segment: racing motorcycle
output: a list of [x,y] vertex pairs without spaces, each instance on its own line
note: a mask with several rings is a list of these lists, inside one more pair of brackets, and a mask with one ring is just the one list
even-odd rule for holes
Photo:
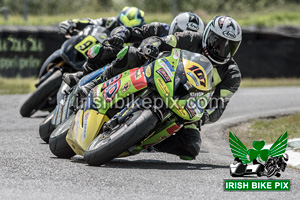
[[82,70],[82,66],[86,60],[88,56],[87,55],[88,50],[94,45],[100,43],[108,37],[110,33],[106,28],[100,26],[90,25],[84,29],[74,36],[66,36],[69,37],[62,45],[61,48],[56,51],[49,56],[43,64],[40,70],[39,75],[39,82],[35,85],[37,89],[35,90],[23,104],[20,110],[20,114],[24,117],[29,117],[37,111],[40,110],[51,111],[55,108],[56,104],[56,95],[61,85],[62,78],[62,74],[66,72],[74,72]]
[[57,102],[58,102],[55,108],[45,119],[40,125],[39,128],[39,132],[41,139],[47,143],[49,142],[49,138],[52,132],[58,125],[62,123],[70,117],[73,113],[75,108],[79,105],[81,100],[80,99],[78,93],[78,89],[79,87],[84,85],[97,78],[102,74],[106,67],[103,67],[83,77],[74,87],[70,88],[66,83],[62,81],[62,84],[57,94]]
[[[77,113],[72,116],[54,130],[50,137],[49,144],[51,152],[58,157],[65,158],[69,158],[76,154],[84,156],[84,160],[90,165],[99,166],[115,158],[134,155],[164,140],[175,133],[186,124],[195,122],[200,120],[206,106],[213,94],[212,72],[213,67],[207,58],[200,54],[174,48],[171,52],[162,54],[159,58],[149,64],[146,64],[139,68],[135,68],[124,72],[92,89],[84,104],[78,109]],[[128,98],[130,99],[129,103],[121,108],[116,105]]]

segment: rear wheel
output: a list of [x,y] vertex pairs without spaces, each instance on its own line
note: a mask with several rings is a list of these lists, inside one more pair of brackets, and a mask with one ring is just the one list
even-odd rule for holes
[[39,128],[39,132],[41,139],[47,143],[49,142],[49,139],[51,134],[55,128],[55,124],[54,126],[51,122],[54,115],[54,111],[52,111],[45,119],[40,125]]
[[20,110],[20,114],[24,117],[29,117],[37,111],[47,104],[48,99],[53,96],[53,98],[55,98],[61,84],[62,78],[62,72],[59,70],[57,70],[46,80],[40,85],[38,87],[36,91],[32,93],[30,97],[25,101]]
[[60,158],[70,158],[76,154],[68,144],[66,140],[66,136],[70,128],[72,122],[75,116],[73,113],[71,116],[58,126],[57,127],[53,132],[50,137],[49,142],[49,146],[52,153],[56,156]]
[[132,114],[130,118],[124,123],[117,127],[113,129],[100,134],[97,138],[94,139],[87,149],[84,155],[85,161],[90,165],[94,166],[98,166],[103,164],[115,158],[128,149],[140,141],[154,129],[158,121],[158,117],[150,110],[141,110]]

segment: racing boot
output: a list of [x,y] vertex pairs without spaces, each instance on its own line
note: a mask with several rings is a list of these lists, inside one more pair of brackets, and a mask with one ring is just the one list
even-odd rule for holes
[[78,93],[79,93],[81,97],[87,97],[91,89],[92,89],[96,86],[106,81],[110,78],[112,77],[107,75],[110,73],[108,73],[108,69],[106,69],[99,77],[82,86],[81,85],[78,89]]
[[83,72],[81,71],[77,71],[79,72],[71,73],[64,73],[62,78],[65,83],[69,86],[72,87],[77,84],[82,77],[83,77]]

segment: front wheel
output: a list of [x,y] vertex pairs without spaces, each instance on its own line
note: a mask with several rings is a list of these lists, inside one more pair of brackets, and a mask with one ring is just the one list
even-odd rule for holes
[[37,111],[43,107],[48,100],[48,98],[53,96],[55,98],[61,84],[62,78],[62,72],[59,70],[57,70],[47,79],[40,85],[38,86],[37,90],[33,92],[29,98],[25,101],[20,110],[20,114],[24,117],[29,117]]
[[49,140],[49,146],[52,153],[56,156],[60,158],[70,158],[76,154],[68,144],[66,140],[66,137],[75,116],[73,113],[71,116],[58,126],[57,127],[52,133]]
[[146,109],[147,110],[140,110],[132,114],[130,118],[124,123],[117,127],[113,129],[100,134],[99,136],[94,139],[87,149],[84,155],[84,160],[90,165],[94,166],[98,166],[103,164],[115,158],[128,149],[140,141],[154,129],[158,121],[158,117],[150,110]]
[[39,128],[39,132],[41,139],[47,143],[49,142],[49,138],[51,134],[55,128],[55,124],[54,126],[51,122],[54,115],[54,111],[52,111],[45,119],[40,125]]

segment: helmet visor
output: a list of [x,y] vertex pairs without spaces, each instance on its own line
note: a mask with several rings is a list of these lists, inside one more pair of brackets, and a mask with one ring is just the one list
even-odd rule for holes
[[219,61],[223,61],[228,58],[233,56],[236,52],[240,44],[240,41],[235,41],[229,40],[216,34],[215,32],[211,31],[208,34],[206,43],[206,47],[211,56],[215,59]]

